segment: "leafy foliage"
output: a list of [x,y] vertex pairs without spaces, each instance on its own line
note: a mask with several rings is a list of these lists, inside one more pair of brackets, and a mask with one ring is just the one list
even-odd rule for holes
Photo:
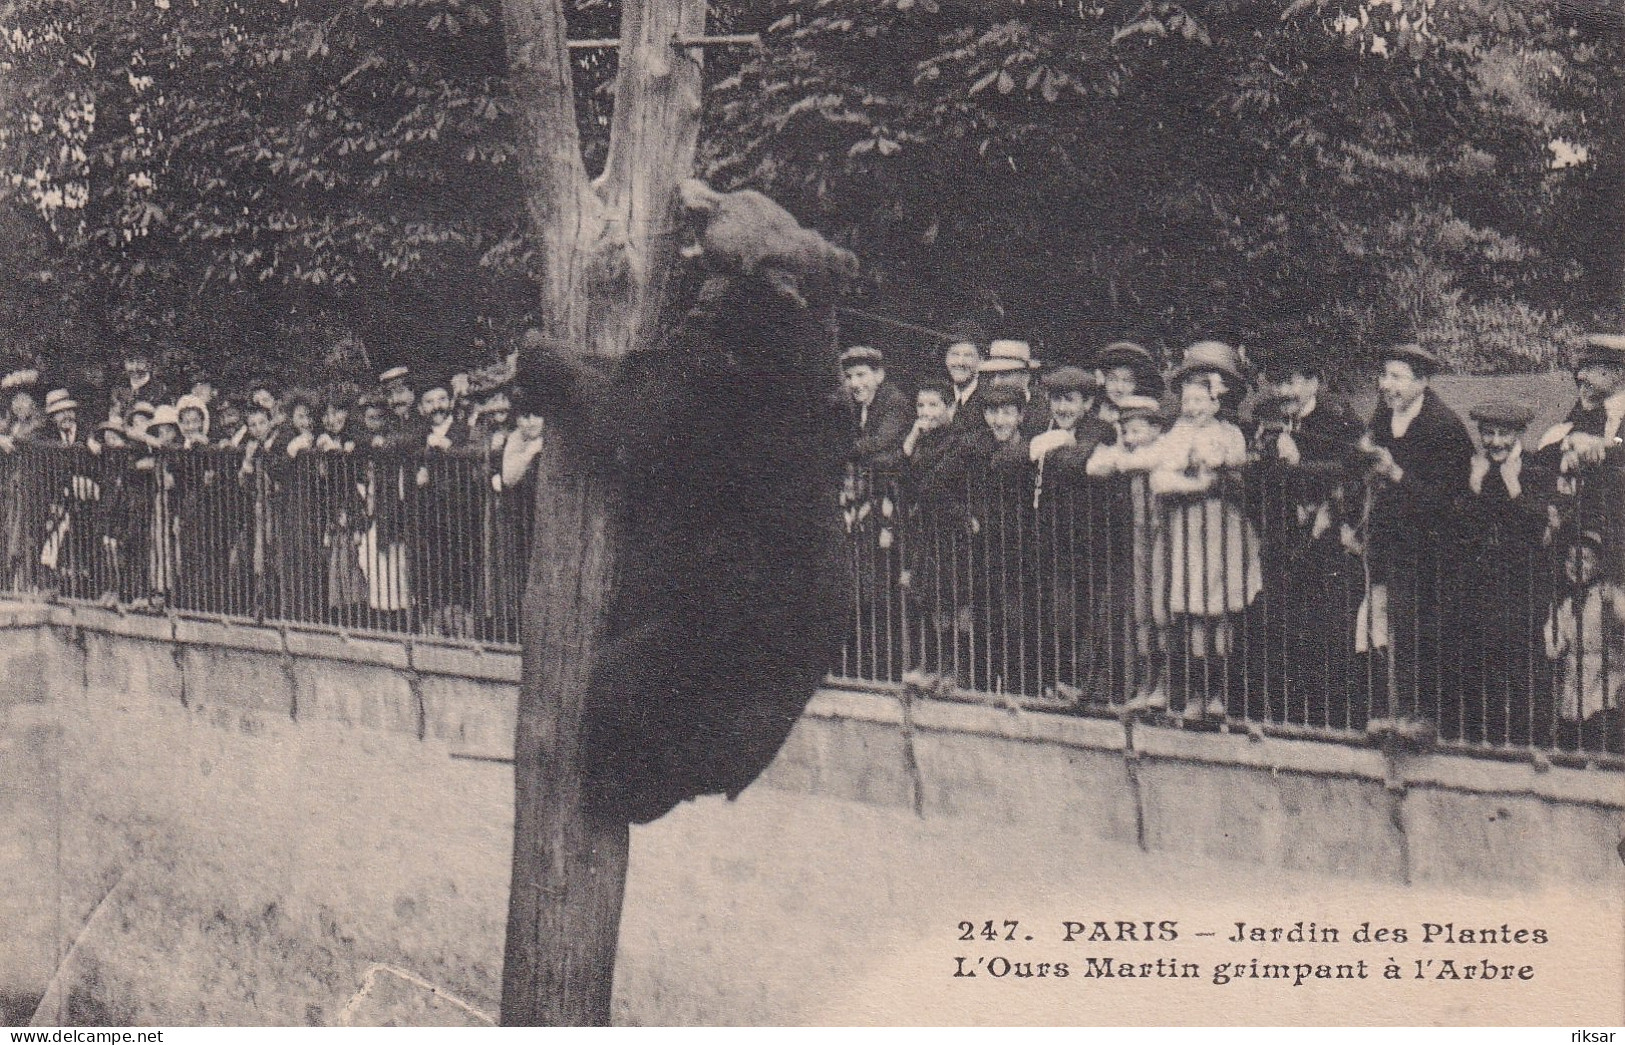
[[[1260,344],[1279,331],[1302,329],[1343,354],[1412,325],[1464,365],[1495,370],[1550,358],[1553,343],[1621,304],[1622,36],[1618,13],[1597,0],[1025,0],[736,0],[714,4],[713,29],[765,33],[762,50],[708,54],[713,83],[704,146],[709,177],[762,189],[859,252],[873,277],[867,310],[939,327],[968,310],[994,326],[1038,337],[1050,357],[1066,357],[1125,334],[1170,347],[1204,333]],[[175,364],[290,374],[325,358],[334,341],[359,334],[371,365],[461,366],[528,316],[537,272],[518,185],[499,11],[494,0],[18,0],[1,15],[0,216],[27,234],[6,237],[0,311],[14,353],[74,361],[140,341]],[[615,52],[578,51],[577,108],[591,169],[602,163]],[[572,37],[614,37],[619,13],[611,0],[574,0]],[[891,333],[889,348],[929,354],[919,335]]]

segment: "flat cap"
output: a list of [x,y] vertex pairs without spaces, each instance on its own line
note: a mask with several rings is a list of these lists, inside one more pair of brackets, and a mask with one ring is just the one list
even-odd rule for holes
[[867,365],[875,367],[885,366],[884,354],[878,349],[871,346],[857,345],[846,349],[840,354],[839,361],[842,368],[857,365]]
[[1525,428],[1533,421],[1535,411],[1528,404],[1506,397],[1498,397],[1475,405],[1469,409],[1469,417],[1479,424],[1521,430]]
[[1444,363],[1436,354],[1417,343],[1403,343],[1384,348],[1376,353],[1376,357],[1379,362],[1398,361],[1408,363],[1419,376],[1430,376],[1438,373],[1445,369]]
[[1578,368],[1595,365],[1625,365],[1625,334],[1593,333],[1587,336],[1585,346],[1578,355],[1574,366]]
[[1041,384],[1050,392],[1081,392],[1086,395],[1093,394],[1098,387],[1093,375],[1076,366],[1063,366],[1041,377]]
[[1125,366],[1152,371],[1156,370],[1156,361],[1148,350],[1136,343],[1127,340],[1110,343],[1097,353],[1093,361],[1096,367],[1102,369],[1119,366]]
[[1120,421],[1124,422],[1137,418],[1146,420],[1164,427],[1168,426],[1172,419],[1159,400],[1150,396],[1134,395],[1125,397],[1117,403]]

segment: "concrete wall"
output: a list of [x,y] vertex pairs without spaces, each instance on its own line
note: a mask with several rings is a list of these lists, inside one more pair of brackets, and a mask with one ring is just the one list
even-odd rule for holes
[[[0,872],[8,883],[0,904],[0,1007],[45,997],[46,1022],[197,1024],[480,1021],[497,1009],[512,818],[511,751],[518,658],[509,654],[38,605],[0,605]],[[1021,825],[1037,837],[1096,840],[1187,859],[1235,861],[1391,883],[1474,883],[1531,890],[1619,880],[1625,776],[1437,755],[1390,761],[1377,751],[1335,745],[1154,729],[974,705],[902,702],[885,694],[822,692],[761,786],[917,811],[927,821]],[[658,958],[624,936],[617,1013],[628,1022],[669,1022],[695,1016],[653,985]],[[650,869],[635,835],[632,896]],[[705,856],[726,872],[727,854]]]

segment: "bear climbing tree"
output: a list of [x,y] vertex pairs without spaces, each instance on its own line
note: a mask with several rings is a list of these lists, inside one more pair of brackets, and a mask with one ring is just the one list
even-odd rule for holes
[[[631,822],[654,819],[688,796],[738,793],[771,759],[821,676],[841,627],[839,542],[820,496],[835,489],[841,428],[827,393],[834,373],[833,300],[857,263],[759,193],[721,193],[689,180],[700,119],[706,0],[622,0],[622,29],[610,147],[602,175],[588,179],[578,141],[562,0],[504,0],[503,12],[527,209],[542,258],[538,325],[521,348],[519,377],[550,424],[538,465],[535,527],[525,599],[515,770],[514,854],[502,989],[502,1021],[509,1025],[607,1024]],[[693,241],[681,251],[708,275],[692,310],[678,306],[680,217]]]

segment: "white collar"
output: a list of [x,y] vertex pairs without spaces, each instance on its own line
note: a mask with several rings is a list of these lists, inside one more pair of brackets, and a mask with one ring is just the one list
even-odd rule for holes
[[979,376],[973,373],[972,377],[968,383],[963,386],[955,386],[955,397],[958,405],[962,405],[974,394],[978,387],[979,381]]
[[1408,406],[1393,412],[1391,420],[1391,431],[1394,437],[1403,439],[1411,425],[1422,410],[1426,397],[1426,390]]
[[1296,416],[1294,420],[1300,422],[1302,421],[1313,413],[1318,404],[1318,396],[1312,396],[1303,406],[1303,407]]

